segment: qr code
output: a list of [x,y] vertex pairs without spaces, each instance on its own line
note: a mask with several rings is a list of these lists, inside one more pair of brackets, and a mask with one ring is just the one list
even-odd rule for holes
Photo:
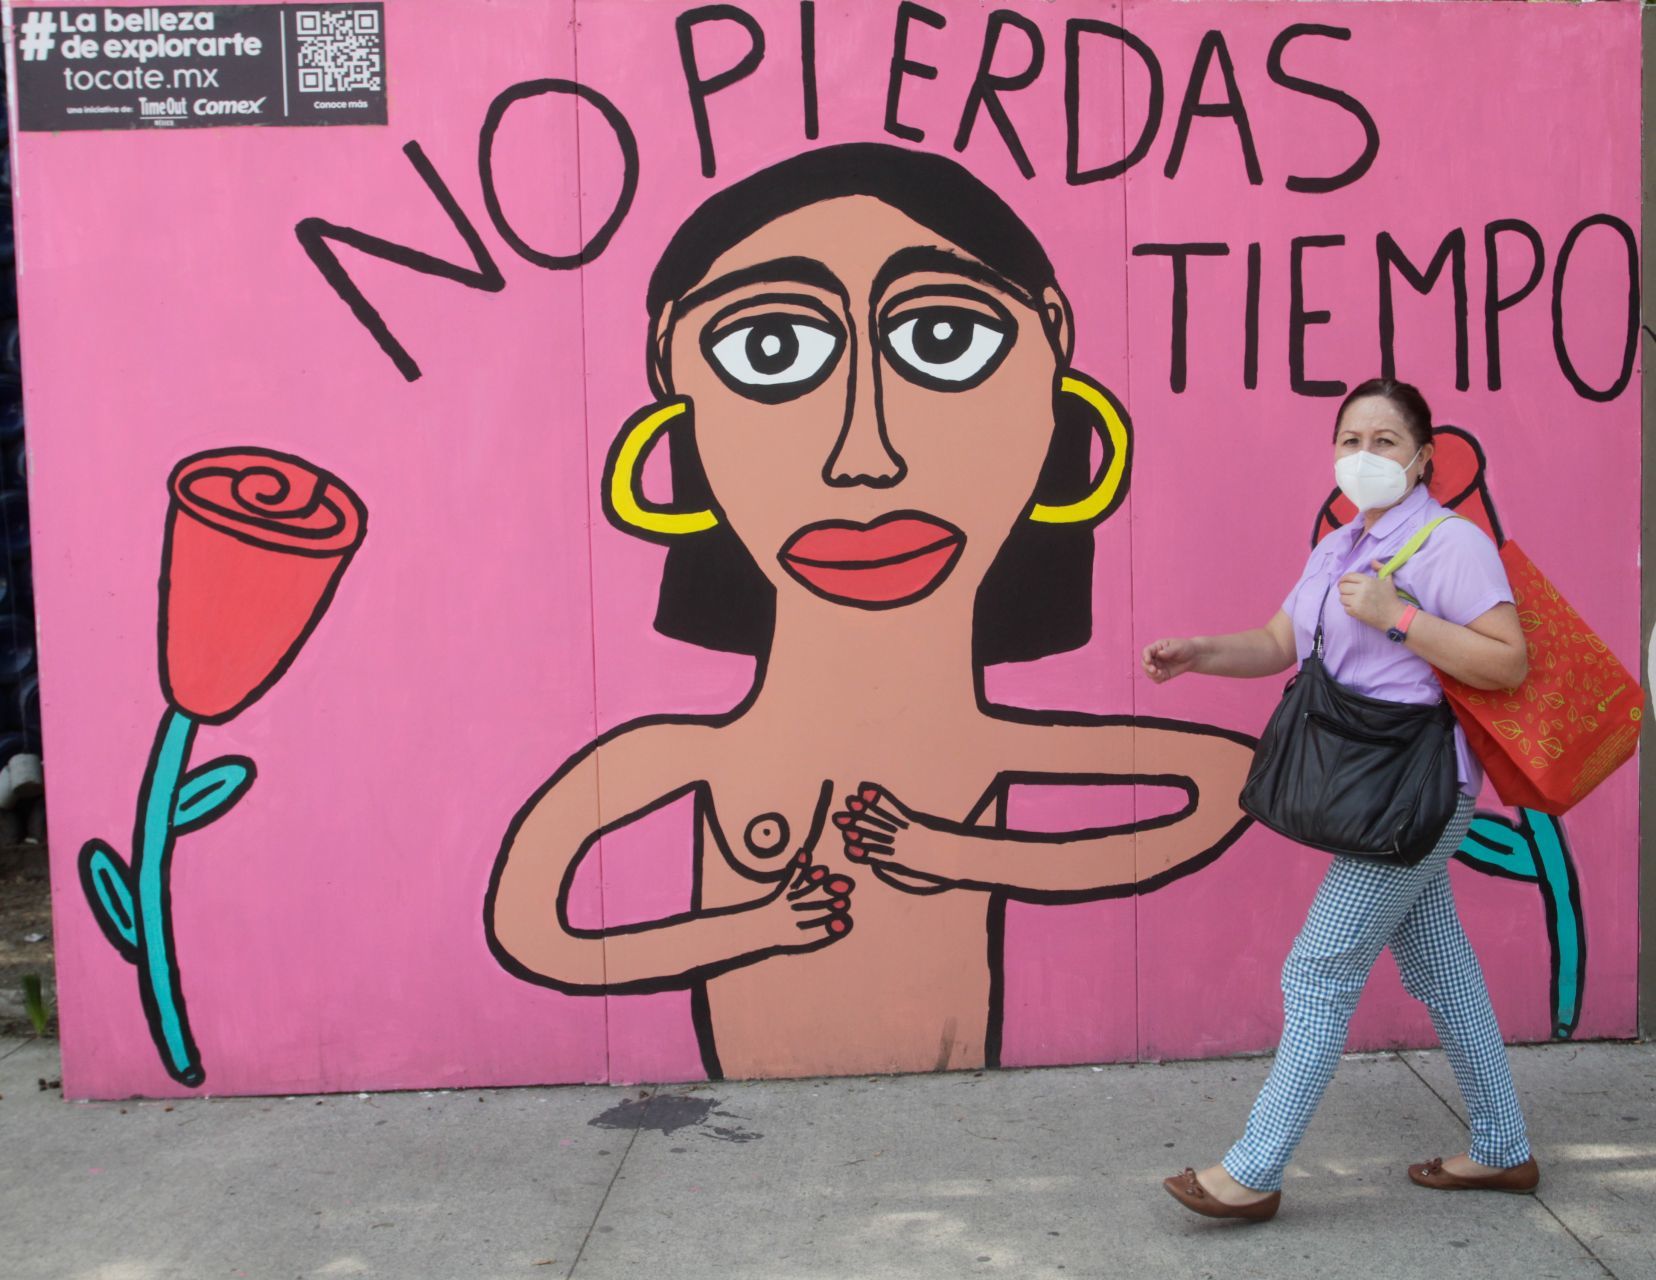
[[378,90],[382,87],[383,49],[380,11],[371,9],[347,10],[300,10],[295,14],[298,58],[298,87],[301,92],[321,94]]

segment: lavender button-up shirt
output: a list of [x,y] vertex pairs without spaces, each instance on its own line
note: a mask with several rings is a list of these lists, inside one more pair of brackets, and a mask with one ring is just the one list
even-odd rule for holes
[[[1313,550],[1300,579],[1283,603],[1283,610],[1292,621],[1299,660],[1309,656],[1325,591],[1323,660],[1330,676],[1366,696],[1407,703],[1434,704],[1442,695],[1438,678],[1428,663],[1378,630],[1345,614],[1335,584],[1347,572],[1372,573],[1371,561],[1387,562],[1422,525],[1448,511],[1418,485],[1366,533],[1360,519],[1327,535]],[[1496,545],[1472,522],[1453,518],[1438,526],[1419,550],[1393,576],[1400,590],[1416,598],[1425,612],[1464,626],[1499,604],[1514,600]],[[1483,771],[1458,724],[1454,731],[1461,790],[1476,798],[1483,783]]]

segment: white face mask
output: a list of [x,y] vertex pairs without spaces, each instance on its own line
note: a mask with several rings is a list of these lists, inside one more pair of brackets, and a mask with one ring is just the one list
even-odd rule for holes
[[1401,499],[1408,490],[1407,469],[1421,454],[1418,448],[1416,453],[1407,464],[1398,464],[1395,460],[1365,451],[1345,455],[1337,460],[1334,468],[1336,483],[1343,494],[1362,512],[1391,506]]

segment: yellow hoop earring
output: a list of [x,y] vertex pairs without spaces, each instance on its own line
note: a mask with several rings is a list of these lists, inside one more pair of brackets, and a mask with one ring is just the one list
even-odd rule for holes
[[679,399],[648,407],[634,415],[623,428],[606,464],[604,494],[608,511],[615,520],[645,535],[657,537],[673,537],[707,531],[718,525],[719,519],[711,509],[677,512],[648,504],[639,496],[636,478],[659,433],[690,408],[688,400]]
[[1067,374],[1061,379],[1060,390],[1084,401],[1098,418],[1097,426],[1109,450],[1109,455],[1091,494],[1076,502],[1062,505],[1034,504],[1028,518],[1033,521],[1050,524],[1092,523],[1099,520],[1109,513],[1124,494],[1130,448],[1130,430],[1125,413],[1107,390],[1081,375]]

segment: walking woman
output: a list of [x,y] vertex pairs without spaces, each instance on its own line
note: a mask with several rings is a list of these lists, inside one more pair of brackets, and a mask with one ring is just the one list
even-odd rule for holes
[[[1284,1171],[1337,1067],[1354,1009],[1381,949],[1390,946],[1407,991],[1427,1005],[1467,1105],[1471,1131],[1470,1152],[1409,1167],[1410,1180],[1426,1188],[1533,1191],[1539,1180],[1484,978],[1456,914],[1447,865],[1470,825],[1483,774],[1458,725],[1454,731],[1460,793],[1453,814],[1431,854],[1411,867],[1335,856],[1283,969],[1285,1027],[1271,1072],[1250,1114],[1245,1133],[1218,1165],[1168,1178],[1163,1185],[1182,1205],[1204,1216],[1264,1220],[1276,1214]],[[1335,417],[1335,480],[1362,516],[1320,541],[1279,612],[1262,628],[1227,635],[1157,640],[1142,652],[1144,671],[1158,684],[1190,671],[1237,678],[1275,675],[1307,657],[1321,616],[1326,670],[1336,681],[1362,694],[1395,702],[1430,704],[1442,697],[1434,666],[1480,689],[1512,688],[1527,674],[1526,643],[1496,546],[1468,520],[1446,519],[1391,578],[1377,572],[1424,525],[1448,513],[1428,492],[1433,447],[1430,410],[1418,389],[1391,379],[1374,379],[1353,389]]]

